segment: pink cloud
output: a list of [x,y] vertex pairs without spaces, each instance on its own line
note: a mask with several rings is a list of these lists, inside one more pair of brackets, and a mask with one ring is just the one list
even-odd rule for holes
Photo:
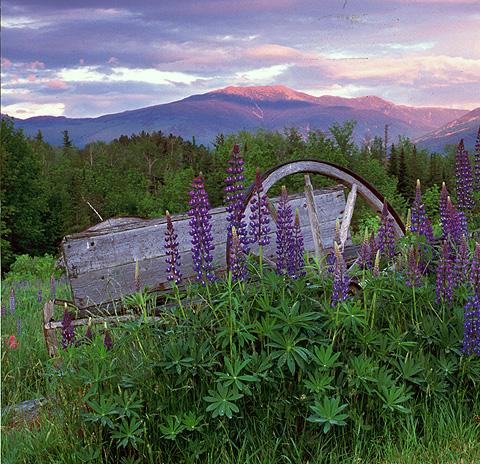
[[34,75],[29,75],[27,79],[30,82],[35,82],[36,80],[36,76]]
[[32,70],[34,71],[38,69],[43,69],[45,68],[45,64],[41,62],[37,61],[33,62],[31,62],[26,64],[28,70]]
[[48,88],[53,89],[67,89],[68,87],[68,85],[63,81],[59,79],[55,79],[55,80],[46,81],[45,84]]
[[114,64],[118,63],[118,59],[114,57],[111,57],[108,61],[108,63],[112,63]]
[[9,69],[11,68],[12,64],[10,60],[3,58],[1,58],[1,64],[2,68]]

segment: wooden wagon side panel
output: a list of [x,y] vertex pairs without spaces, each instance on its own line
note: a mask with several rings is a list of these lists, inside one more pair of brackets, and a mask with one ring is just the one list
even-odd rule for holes
[[[135,268],[138,261],[141,287],[150,286],[152,291],[161,291],[171,288],[167,280],[165,240],[166,218],[145,219],[128,217],[112,219],[96,225],[81,233],[65,237],[62,243],[63,258],[70,281],[75,304],[81,309],[111,301],[118,300],[124,296],[135,292]],[[342,217],[345,207],[344,186],[336,186],[315,191],[315,201],[323,244],[327,250],[332,246],[336,219]],[[226,214],[224,206],[210,210],[214,248],[213,255],[217,272],[224,272],[226,267]],[[171,217],[178,239],[182,266],[181,271],[185,278],[194,277],[192,266],[189,217],[185,215],[173,215]],[[305,247],[311,254],[315,251],[306,201],[304,193],[290,196],[290,201],[293,211],[298,208]],[[270,245],[263,248],[263,254],[272,260],[276,255],[275,234],[276,228],[275,223],[271,220]],[[279,198],[274,198],[270,200],[275,206],[279,202]],[[251,211],[247,207],[246,222]],[[352,244],[349,237],[346,245]],[[254,253],[256,245],[252,245]]]

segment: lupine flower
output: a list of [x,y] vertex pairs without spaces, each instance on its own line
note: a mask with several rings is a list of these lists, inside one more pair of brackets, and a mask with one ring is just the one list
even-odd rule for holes
[[474,202],[472,197],[473,191],[473,177],[470,163],[468,153],[464,148],[463,139],[459,143],[455,157],[455,165],[456,169],[455,173],[458,209],[461,211],[468,209],[472,209]]
[[453,287],[459,286],[463,283],[466,282],[468,273],[470,270],[470,266],[471,260],[469,251],[467,247],[467,242],[465,234],[463,234],[460,249],[456,255],[455,260],[453,266],[452,279],[452,283]]
[[139,262],[137,259],[135,262],[135,273],[134,277],[135,285],[135,290],[137,293],[140,292],[140,283]]
[[449,257],[448,246],[446,241],[444,241],[443,246],[441,257],[438,264],[436,284],[437,284],[436,289],[437,300],[436,300],[435,304],[440,304],[441,300],[442,301],[449,306],[451,306],[453,302],[452,273],[452,267],[451,262]]
[[42,301],[42,290],[39,290],[38,293],[37,302],[41,303]]
[[235,227],[239,240],[245,252],[249,252],[248,244],[250,241],[247,234],[244,210],[244,187],[243,182],[245,178],[243,174],[244,169],[243,166],[244,162],[241,154],[240,154],[238,145],[234,145],[233,151],[231,154],[231,159],[227,162],[230,166],[227,170],[227,176],[225,180],[227,186],[224,191],[228,194],[225,198],[228,224],[227,229],[227,236],[231,246],[233,238],[232,228]]
[[475,245],[475,250],[472,261],[471,268],[469,274],[469,288],[473,294],[478,296],[480,299],[480,245],[477,241]]
[[230,267],[232,278],[232,282],[245,280],[246,276],[245,254],[241,244],[235,227],[232,227],[232,244],[230,248]]
[[358,265],[360,270],[372,268],[372,262],[370,253],[369,240],[368,228],[366,226],[364,238],[361,249],[359,254]]
[[257,167],[254,187],[252,197],[250,203],[250,207],[251,213],[249,217],[250,222],[249,225],[249,233],[251,236],[250,242],[255,244],[258,240],[259,246],[264,246],[270,244],[270,238],[267,234],[271,231],[268,225],[270,220],[270,214],[268,208],[268,198],[266,194],[262,194],[263,190],[263,186],[261,177],[260,168]]
[[286,187],[282,186],[281,198],[278,209],[278,220],[276,234],[277,260],[277,269],[276,273],[279,275],[286,271],[288,272],[289,267],[289,263],[292,258],[293,238],[293,223],[292,210],[288,198]]
[[475,178],[475,182],[476,190],[480,190],[480,126],[479,129],[477,136],[475,148],[475,166],[474,170]]
[[22,332],[22,317],[19,315],[17,319],[17,336],[20,336]]
[[421,287],[421,283],[419,270],[418,263],[415,251],[417,251],[413,248],[411,248],[409,254],[407,273],[407,277],[405,281],[405,284],[410,287],[413,286],[417,287]]
[[182,273],[178,269],[181,265],[177,239],[178,235],[175,233],[172,221],[170,215],[168,211],[166,211],[167,225],[167,229],[165,232],[165,245],[167,257],[166,262],[168,265],[167,270],[166,270],[168,274],[167,279],[169,281],[174,281],[178,285],[182,280]]
[[19,344],[18,340],[15,340],[15,336],[14,335],[10,335],[9,339],[7,341],[7,346],[12,349],[16,349],[19,345]]
[[374,263],[373,270],[372,274],[374,278],[378,278],[379,276],[379,272],[380,254],[380,250],[377,250]]
[[462,345],[461,352],[468,356],[474,353],[480,355],[480,295],[470,295],[465,306],[464,321],[463,325],[464,329],[464,338]]
[[89,321],[87,327],[86,333],[85,335],[85,339],[87,343],[91,343],[93,340],[93,336],[91,326],[91,318],[89,318]]
[[10,314],[13,315],[15,314],[15,296],[13,286],[10,293]]
[[52,274],[50,281],[50,297],[51,299],[55,299],[56,297],[56,283],[55,278]]
[[439,200],[439,212],[442,225],[446,223],[448,213],[447,208],[447,200],[450,196],[450,195],[446,187],[446,186],[445,182],[442,183],[442,187],[441,194]]
[[377,247],[385,256],[388,262],[394,259],[395,253],[394,235],[393,226],[393,218],[390,217],[388,211],[388,205],[385,199],[380,220],[380,225],[377,237]]
[[305,252],[304,246],[303,235],[301,231],[299,213],[297,208],[295,214],[295,218],[293,228],[293,232],[292,236],[293,242],[292,251],[288,267],[290,276],[294,277],[298,276],[302,277],[306,275],[306,271],[304,270],[305,264],[305,260],[304,256]]
[[61,334],[62,336],[62,345],[64,349],[73,344],[75,336],[74,329],[68,309],[67,304],[65,304],[64,311],[61,328],[62,328]]
[[113,349],[113,343],[109,332],[107,328],[105,323],[105,332],[104,330],[105,336],[104,341],[104,345],[107,349],[107,351],[109,351]]
[[335,267],[333,287],[331,298],[332,300],[331,307],[333,307],[338,303],[336,302],[345,301],[348,297],[349,284],[350,282],[349,273],[344,260],[343,256],[337,243],[335,241],[334,245],[336,258],[335,263]]
[[213,283],[216,279],[211,251],[216,247],[212,243],[213,239],[211,233],[211,225],[210,221],[211,217],[209,213],[210,207],[207,194],[204,188],[202,172],[199,177],[195,179],[192,185],[192,189],[189,194],[191,198],[189,202],[191,208],[187,214],[192,217],[189,222],[191,228],[190,235],[191,235],[193,268],[197,275],[194,280],[201,282],[202,286],[207,286],[207,280]]
[[343,251],[340,236],[340,223],[338,217],[335,225],[335,229],[334,238],[330,254],[328,258],[328,263],[330,266],[328,269],[329,272],[334,273],[335,269],[336,254],[335,251],[335,243],[338,245],[339,249],[343,256]]
[[406,227],[405,225],[406,231],[411,231],[411,210],[409,207],[407,214]]
[[0,315],[1,317],[5,317],[6,315],[6,309],[5,304],[3,301],[1,304],[1,310]]

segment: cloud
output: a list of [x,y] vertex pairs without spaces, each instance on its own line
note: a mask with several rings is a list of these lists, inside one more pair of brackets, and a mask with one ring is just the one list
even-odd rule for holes
[[46,115],[57,116],[62,116],[64,112],[65,105],[62,103],[46,103],[42,104],[31,102],[25,103],[19,103],[2,107],[2,112],[9,115],[9,116],[21,119],[25,119],[30,117]]
[[68,87],[67,83],[59,79],[55,79],[53,80],[49,80],[45,81],[45,86],[49,88],[50,89],[59,90],[68,89]]

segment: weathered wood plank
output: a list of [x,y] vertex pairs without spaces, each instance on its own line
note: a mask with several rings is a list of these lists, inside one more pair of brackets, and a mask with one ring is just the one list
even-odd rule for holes
[[[152,219],[132,218],[118,218],[103,222],[81,233],[65,237],[62,243],[63,257],[69,277],[75,304],[81,309],[118,299],[135,291],[135,262],[139,261],[140,282],[141,286],[150,286],[152,291],[164,291],[171,287],[167,282],[165,245],[166,217]],[[332,246],[336,218],[342,216],[346,204],[342,186],[315,191],[315,203],[318,213],[319,227],[326,249]],[[226,265],[226,218],[225,207],[211,209],[212,236],[215,247],[212,254],[219,272],[225,271]],[[195,276],[192,269],[189,215],[172,215],[171,219],[177,234],[182,265],[181,270],[185,278]],[[309,219],[306,200],[304,194],[290,195],[290,201],[293,210],[298,209],[306,250],[313,253],[315,249]],[[276,226],[271,220],[271,244],[261,249],[265,258],[276,259],[275,237]],[[275,207],[279,198],[275,198],[271,201]],[[246,212],[247,220],[251,209],[247,208]]]
[[345,243],[347,239],[349,228],[350,230],[350,225],[353,214],[356,199],[357,195],[357,188],[358,188],[356,183],[354,183],[350,192],[348,196],[344,214],[340,230],[340,242],[342,246],[342,249],[345,249]]
[[307,207],[310,223],[315,252],[317,259],[322,260],[325,255],[321,233],[319,223],[317,211],[315,203],[314,194],[313,188],[308,174],[305,174],[304,178],[305,180],[305,188],[304,190],[306,198]]

